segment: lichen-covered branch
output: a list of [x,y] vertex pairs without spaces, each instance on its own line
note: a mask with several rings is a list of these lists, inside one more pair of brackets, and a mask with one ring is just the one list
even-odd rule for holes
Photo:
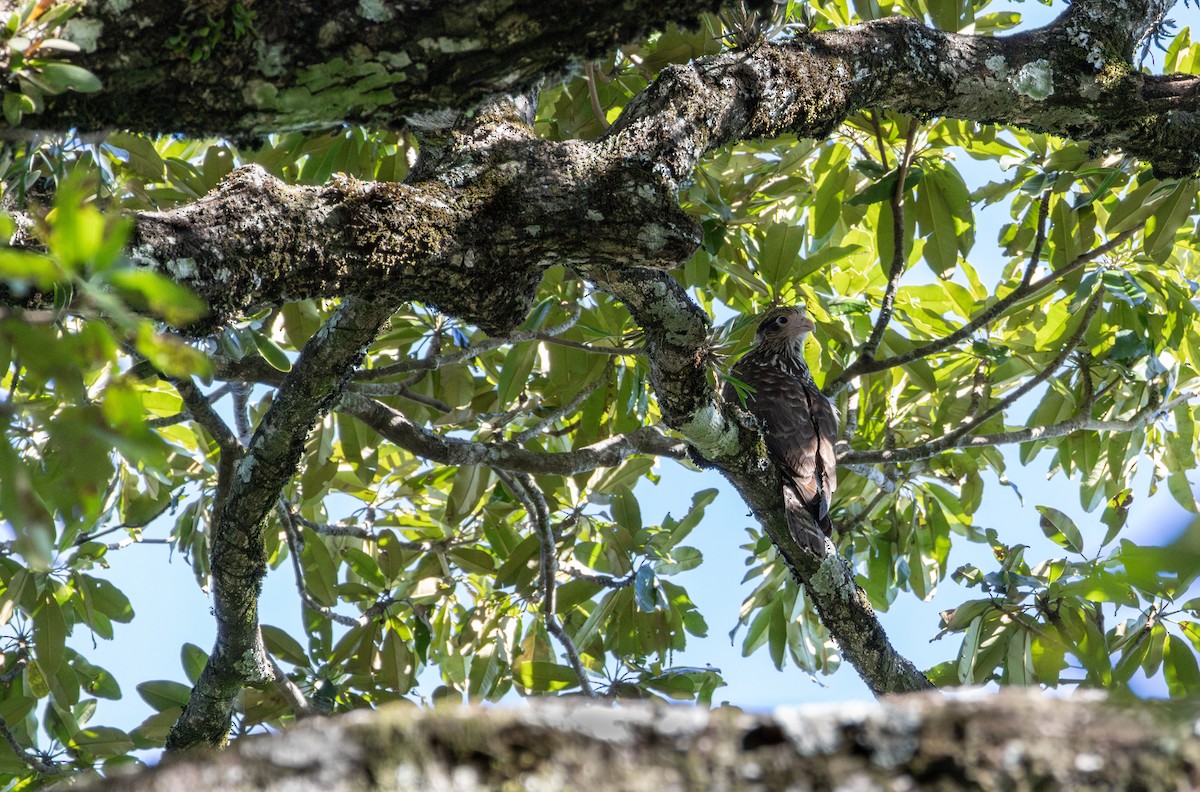
[[878,703],[781,709],[771,714],[674,706],[629,704],[613,709],[554,699],[519,708],[474,707],[421,709],[397,706],[377,712],[358,711],[336,719],[308,719],[283,734],[241,739],[224,754],[186,757],[128,776],[99,781],[85,789],[130,792],[280,790],[295,792],[350,792],[364,789],[565,790],[582,787],[643,792],[671,789],[830,790],[1123,789],[1170,792],[1200,785],[1200,742],[1189,719],[1151,701],[1122,706],[1093,697],[1051,698],[1036,692],[1007,691],[999,695],[913,696]]
[[227,494],[214,515],[211,543],[212,596],[217,628],[215,645],[180,718],[173,727],[166,743],[169,751],[202,744],[219,745],[226,741],[235,697],[245,684],[261,684],[274,679],[258,625],[258,597],[266,570],[266,517],[300,460],[307,436],[319,416],[334,403],[355,366],[360,362],[364,351],[396,307],[384,301],[371,303],[347,298],[323,328],[308,342],[253,435],[232,476]]
[[64,95],[35,120],[34,129],[77,129],[85,133],[121,127],[159,133],[184,132],[194,136],[250,136],[295,129],[334,128],[348,121],[382,128],[402,126],[406,116],[449,108],[470,108],[492,94],[522,91],[582,60],[596,58],[669,23],[694,25],[699,14],[718,9],[718,0],[639,0],[620,4],[581,0],[568,8],[539,0],[516,0],[497,5],[458,0],[435,3],[385,0],[330,0],[320,3],[297,3],[284,0],[193,2],[186,0],[127,0],[91,3],[65,33],[85,50],[75,62],[96,74],[104,84],[103,93]]

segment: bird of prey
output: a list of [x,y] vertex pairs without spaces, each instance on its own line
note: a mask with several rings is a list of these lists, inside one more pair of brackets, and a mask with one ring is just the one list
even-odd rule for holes
[[[816,327],[802,307],[784,306],[767,312],[757,327],[753,346],[733,367],[730,378],[746,385],[744,407],[757,419],[765,436],[768,453],[781,469],[784,479],[784,498],[789,528],[796,540],[820,557],[825,556],[825,541],[803,523],[800,512],[806,510],[828,537],[832,530],[829,514],[830,501],[837,484],[835,446],[837,435],[837,417],[832,405],[816,386],[803,357],[804,338]],[[725,399],[736,403],[741,400],[732,382],[727,382],[722,393]]]

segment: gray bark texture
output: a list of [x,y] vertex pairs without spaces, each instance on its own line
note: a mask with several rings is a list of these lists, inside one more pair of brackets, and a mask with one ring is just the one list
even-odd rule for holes
[[121,776],[85,789],[137,792],[284,790],[291,792],[537,790],[589,789],[622,792],[685,790],[910,792],[916,790],[1185,790],[1200,784],[1200,745],[1194,720],[1145,703],[1122,707],[1096,697],[1052,698],[1033,692],[979,693],[957,698],[931,694],[886,699],[880,703],[812,706],[759,714],[668,705],[590,706],[562,699],[517,709],[454,708],[423,711],[408,705],[304,721],[286,734],[246,738],[220,753],[196,752],[133,776]]
[[[719,8],[718,0],[643,0],[620,3],[592,0],[569,3],[529,0],[489,3],[452,0],[96,0],[68,32],[86,50],[76,62],[101,78],[106,90],[94,95],[72,95],[54,103],[36,123],[46,128],[74,128],[84,133],[119,128],[247,138],[292,129],[334,128],[344,121],[382,128],[403,126],[405,116],[425,111],[471,107],[490,94],[522,91],[584,59],[598,57],[669,23],[694,24],[698,14]],[[0,8],[14,7],[14,0],[2,0]]]

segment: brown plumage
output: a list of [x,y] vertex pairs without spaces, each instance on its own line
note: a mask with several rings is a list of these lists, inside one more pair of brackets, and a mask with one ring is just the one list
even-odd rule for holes
[[[804,338],[816,327],[802,307],[789,306],[770,310],[760,321],[752,348],[732,367],[732,377],[748,386],[743,405],[759,422],[765,435],[768,452],[784,474],[784,497],[790,531],[797,540],[819,556],[825,555],[824,539],[807,528],[799,517],[800,510],[806,510],[828,537],[833,529],[828,516],[830,501],[837,484],[835,446],[837,435],[837,419],[833,406],[815,385],[802,354]],[[736,403],[742,400],[732,383],[727,383],[723,394],[725,399]]]

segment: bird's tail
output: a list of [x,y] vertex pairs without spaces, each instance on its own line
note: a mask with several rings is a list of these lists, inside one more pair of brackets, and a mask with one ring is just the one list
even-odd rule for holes
[[820,507],[821,500],[816,501],[811,507],[803,503],[794,487],[784,484],[783,491],[786,515],[790,533],[798,543],[819,558],[826,556],[826,537],[833,531],[827,513],[819,516],[816,509]]

